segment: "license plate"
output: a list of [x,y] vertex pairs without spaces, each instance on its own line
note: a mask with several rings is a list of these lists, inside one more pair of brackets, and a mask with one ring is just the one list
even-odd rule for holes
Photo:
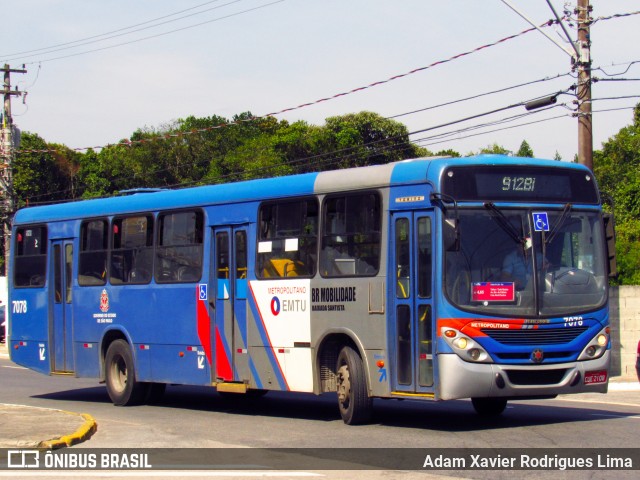
[[596,371],[586,372],[584,382],[587,385],[591,384],[606,383],[607,381],[607,373],[606,369],[601,371]]

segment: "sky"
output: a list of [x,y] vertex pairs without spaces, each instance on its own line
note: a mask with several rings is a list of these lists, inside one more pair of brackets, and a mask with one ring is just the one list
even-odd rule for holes
[[[140,128],[161,129],[181,118],[219,115],[228,118],[245,111],[260,116],[307,104],[311,105],[275,115],[277,119],[320,125],[329,117],[367,110],[398,120],[412,132],[429,129],[410,138],[432,151],[451,148],[465,155],[495,143],[516,152],[525,139],[538,157],[553,158],[557,151],[564,160],[572,160],[577,152],[578,124],[572,115],[574,95],[560,94],[554,108],[504,123],[494,123],[527,112],[522,106],[487,115],[482,114],[569,89],[575,83],[569,55],[536,30],[457,58],[452,58],[527,30],[531,25],[501,0],[22,0],[5,10],[0,45],[0,62],[19,69],[25,63],[27,74],[11,74],[12,87],[29,93],[24,98],[12,98],[13,121],[21,130],[36,133],[48,142],[64,144],[71,148],[100,147],[129,137]],[[594,22],[591,29],[594,76],[601,80],[592,86],[594,150],[632,121],[632,107],[640,101],[640,73],[640,14]],[[639,0],[591,0],[593,18],[640,11]],[[554,17],[546,0],[507,0],[537,26]],[[571,48],[559,26],[542,28],[566,48]],[[509,90],[436,108],[432,107],[505,88]],[[552,5],[561,16],[566,2],[552,0]],[[570,36],[575,39],[575,28],[568,27]],[[573,10],[577,0],[567,4]]]

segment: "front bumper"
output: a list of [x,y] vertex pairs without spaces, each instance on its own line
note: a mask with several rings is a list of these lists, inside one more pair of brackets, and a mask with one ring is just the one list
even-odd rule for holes
[[[594,360],[543,365],[508,365],[464,362],[457,354],[442,354],[438,356],[439,365],[440,387],[436,397],[441,400],[488,397],[540,397],[576,393],[607,393],[610,359],[610,353],[608,349],[602,357]],[[607,371],[606,382],[585,384],[585,373],[594,371]]]

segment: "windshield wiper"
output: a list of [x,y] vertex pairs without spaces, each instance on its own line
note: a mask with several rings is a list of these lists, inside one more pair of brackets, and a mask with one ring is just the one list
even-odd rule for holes
[[489,210],[494,214],[496,219],[498,223],[505,232],[518,244],[522,245],[524,249],[526,240],[517,230],[500,209],[497,208],[494,203],[488,202],[484,203],[484,207]]
[[567,219],[572,207],[572,203],[567,203],[564,208],[562,213],[552,228],[549,234],[545,239],[545,244],[550,244],[558,233],[561,227],[563,226]]

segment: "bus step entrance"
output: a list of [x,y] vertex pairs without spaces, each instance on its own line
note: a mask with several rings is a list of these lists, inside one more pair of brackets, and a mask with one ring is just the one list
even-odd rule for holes
[[247,393],[248,389],[246,383],[239,383],[223,382],[215,384],[218,392],[241,393]]

